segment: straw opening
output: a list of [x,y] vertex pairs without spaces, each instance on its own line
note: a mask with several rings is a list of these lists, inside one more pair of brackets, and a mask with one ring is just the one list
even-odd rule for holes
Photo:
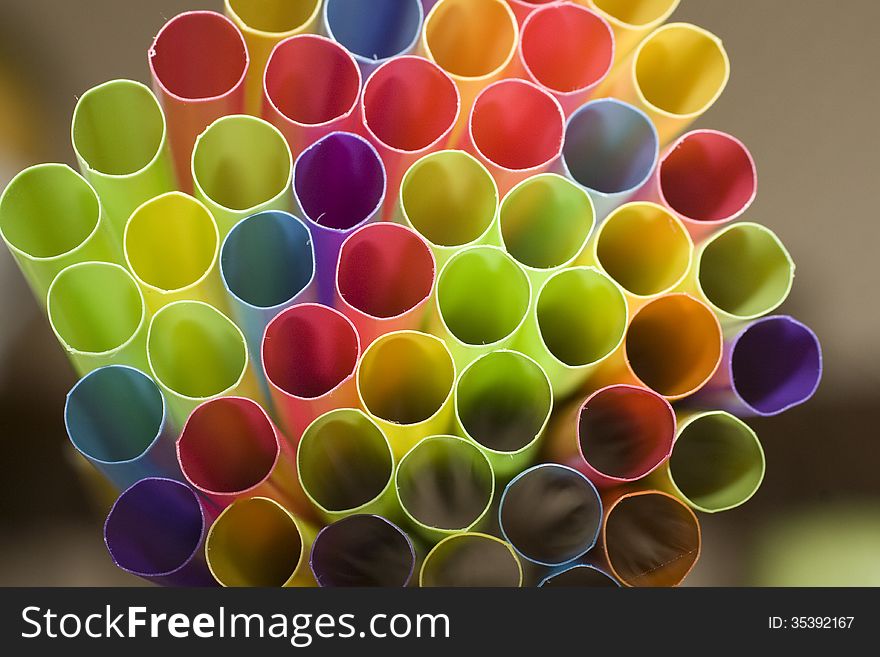
[[423,23],[423,8],[420,0],[372,0],[368,3],[349,0],[325,0],[325,20],[328,33],[354,55],[365,62],[377,62],[408,52],[418,40]]
[[630,27],[639,27],[648,26],[665,19],[674,9],[678,4],[679,0],[591,0],[594,6],[619,22]]
[[281,34],[294,31],[302,27],[310,21],[316,14],[320,5],[320,0],[227,0],[228,6],[242,21],[250,29],[271,34]]
[[540,587],[598,588],[610,587],[614,588],[620,586],[611,576],[590,565],[579,564],[565,569],[560,572],[549,575],[539,583]]
[[497,538],[485,534],[471,533],[452,535],[439,542],[426,557],[422,566],[419,583],[421,587],[521,587],[523,575],[521,564],[510,546]]

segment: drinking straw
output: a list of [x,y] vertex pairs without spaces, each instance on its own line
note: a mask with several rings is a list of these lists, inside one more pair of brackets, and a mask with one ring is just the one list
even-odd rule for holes
[[713,105],[725,88],[729,77],[730,65],[727,53],[718,37],[700,27],[686,23],[672,23],[657,28],[647,36],[621,66],[618,73],[610,77],[598,93],[619,98],[638,106],[648,114],[655,125],[662,145],[668,143]]
[[620,585],[614,578],[598,568],[587,564],[574,564],[555,571],[543,578],[537,586],[542,587],[562,587],[585,588],[619,587]]
[[307,558],[314,536],[314,530],[272,498],[260,497],[237,499],[221,513],[210,527],[205,543],[206,560],[211,573],[219,584],[226,587],[307,587],[316,585],[307,564]]
[[169,192],[147,201],[133,212],[125,226],[123,245],[125,261],[142,291],[148,306],[153,312],[170,302],[181,300],[200,300],[220,308],[226,307],[226,298],[217,269],[217,256],[220,245],[218,229],[212,214],[204,204],[192,197],[180,192]]
[[435,545],[425,558],[420,570],[419,579],[419,587],[522,587],[523,575],[522,565],[516,553],[508,543],[490,535],[474,532],[467,532],[448,536]]
[[541,6],[545,4],[556,2],[558,0],[507,0],[516,17],[518,24],[522,27],[524,22],[528,16],[536,11]]
[[721,226],[737,218],[747,210],[755,198],[757,189],[757,174],[754,161],[747,147],[735,137],[723,132],[702,129],[687,132],[672,143],[661,158],[655,173],[644,189],[639,192],[639,197],[658,202],[674,212],[695,240],[701,240]]
[[425,19],[421,47],[428,58],[435,62],[452,77],[459,89],[461,100],[459,121],[451,137],[456,140],[466,127],[467,118],[477,96],[486,86],[502,77],[515,55],[519,34],[516,18],[508,3],[503,0],[439,0],[430,11]]
[[613,98],[601,98],[585,104],[569,116],[565,130],[565,138],[560,161],[561,170],[575,182],[585,188],[593,200],[597,222],[603,220],[610,211],[628,200],[651,176],[657,163],[659,152],[658,134],[649,116],[633,106]]
[[424,438],[402,457],[395,472],[395,487],[397,498],[407,520],[417,534],[431,545],[447,536],[472,530],[483,523],[493,502],[495,486],[494,474],[487,456],[471,442],[458,437],[446,435]]
[[342,243],[353,231],[377,217],[385,196],[387,180],[383,164],[375,148],[364,138],[349,132],[333,132],[313,144],[300,154],[294,166],[293,192],[297,203],[312,235],[317,268],[317,292],[319,301],[327,305],[332,304],[335,288],[335,277],[339,251]]
[[24,169],[14,177],[0,195],[0,235],[18,265],[39,303],[45,305],[48,288],[55,277],[61,270],[75,263],[91,261],[122,261],[119,247],[113,240],[102,212],[98,195],[90,184],[68,166],[60,164],[41,164]]
[[[222,116],[241,113],[244,109],[244,81],[249,68],[249,57],[243,36],[234,23],[221,14],[210,11],[192,11],[182,13],[170,19],[157,34],[148,52],[148,59],[155,92],[163,107],[168,129],[168,138],[175,165],[178,182],[184,191],[192,191],[191,156],[197,137],[212,123]],[[254,62],[254,66],[262,70],[261,62]]]
[[124,490],[139,480],[148,477],[181,477],[174,452],[174,437],[167,422],[165,401],[156,383],[140,370],[120,365],[111,365],[94,370],[77,382],[67,395],[64,412],[65,427],[72,445],[119,490]]
[[624,339],[627,325],[627,301],[620,287],[606,275],[591,267],[574,267],[553,273],[542,285],[513,347],[534,359],[545,371],[552,385],[554,396],[559,399],[572,392],[590,376],[601,363],[618,350]]
[[297,451],[297,470],[303,491],[323,516],[331,522],[353,514],[374,513],[389,517],[395,517],[400,514],[393,487],[394,459],[389,441],[378,425],[359,409],[344,408],[332,410],[318,417],[304,432]]
[[60,272],[50,286],[47,295],[47,309],[50,326],[80,376],[105,365],[115,364],[128,365],[146,371],[147,367],[145,348],[149,318],[141,292],[131,275],[120,265],[102,262],[85,262],[71,265]]
[[[246,43],[251,63],[245,86],[245,108],[248,113],[258,115],[260,110],[263,75],[273,48],[284,39],[305,32],[317,31],[321,4],[321,0],[224,0],[224,11],[240,30]],[[320,79],[316,78],[314,82],[318,84]]]
[[822,353],[818,338],[810,328],[789,316],[772,316],[756,320],[743,327],[725,347],[722,366],[696,400],[700,405],[724,408],[739,415],[772,416],[799,405],[811,398],[820,383],[822,372]]
[[602,528],[601,544],[610,574],[627,587],[678,586],[692,569],[700,555],[701,533],[699,522],[691,509],[671,495],[654,489],[635,492],[616,492],[606,501],[605,521]]
[[180,482],[171,479],[150,477],[140,480],[124,491],[114,503],[104,525],[104,540],[112,560],[120,569],[156,584],[167,586],[216,586],[204,559],[203,547],[206,531],[215,516],[192,489]]
[[310,558],[310,566],[319,587],[405,587],[410,583],[415,567],[416,555],[411,539],[396,525],[382,516],[361,514],[349,516],[324,527],[318,534],[312,546]]
[[593,483],[579,472],[567,466],[547,463],[534,466],[520,473],[509,482],[502,493],[499,508],[499,521],[502,534],[520,556],[531,562],[547,566],[557,566],[581,557],[596,544],[603,515],[601,499]]
[[598,390],[559,415],[553,426],[548,443],[548,456],[555,461],[569,465],[582,472],[596,485],[605,488],[636,481],[656,470],[671,454],[676,433],[676,418],[670,403],[656,392],[641,387],[625,384],[615,384]]
[[426,307],[433,292],[436,266],[433,254],[427,244],[415,231],[397,224],[382,222],[364,226],[352,233],[342,244],[336,278],[336,307],[352,321],[356,328],[364,348],[380,336],[393,331],[420,328]]
[[244,337],[239,328],[223,313],[211,306],[199,301],[178,301],[164,306],[152,317],[147,336],[147,358],[151,374],[165,394],[172,417],[180,427],[192,411],[202,402],[212,398],[234,394],[259,399],[255,381],[248,365],[248,355]]
[[684,225],[674,214],[657,204],[646,202],[629,202],[613,210],[599,227],[592,243],[590,260],[620,285],[628,295],[630,313],[651,298],[670,292],[681,284],[690,270],[694,252],[694,245]]
[[[149,88],[136,81],[120,79],[101,84],[86,91],[79,99],[75,107],[71,127],[72,145],[82,174],[98,192],[109,224],[120,243],[126,221],[135,208],[151,198],[173,190],[176,185],[170,151],[167,144],[165,118],[157,99]],[[126,121],[119,120],[122,115]]]
[[281,312],[267,325],[262,344],[262,361],[273,404],[282,427],[289,438],[296,444],[309,424],[319,416],[333,409],[358,405],[354,375],[361,352],[360,342],[354,325],[340,312],[319,304],[307,303],[295,305]]
[[[525,77],[555,97],[567,116],[587,100],[611,70],[615,55],[614,35],[607,21],[599,15],[582,6],[571,3],[549,3],[545,1],[527,3],[533,10],[521,23],[520,41],[518,47],[518,63]],[[509,0],[515,12],[523,0]]]
[[285,39],[277,44],[269,56],[264,78],[262,117],[277,127],[286,139],[295,158],[309,145],[333,131],[352,129],[356,122],[356,111],[361,88],[361,72],[353,56],[337,43],[323,36],[302,34]]
[[613,29],[616,47],[615,60],[619,61],[650,33],[667,20],[679,4],[680,0],[576,0],[588,7],[607,20]]
[[674,448],[665,470],[675,494],[696,510],[711,513],[732,509],[748,501],[758,489],[764,477],[765,459],[762,447],[754,431],[740,419],[723,411],[712,411],[691,415],[680,424]]
[[243,218],[267,210],[292,211],[293,205],[290,189],[293,169],[290,148],[279,130],[265,120],[245,115],[223,116],[210,125],[196,140],[192,156],[192,172],[196,197],[208,206],[217,221],[221,239]]
[[424,437],[445,434],[451,426],[453,411],[452,401],[455,376],[455,366],[449,350],[443,340],[427,334],[414,331],[398,331],[381,336],[366,349],[357,368],[356,380],[360,403],[370,417],[386,434],[396,457],[400,458]]
[[[313,302],[315,297],[314,282],[315,267],[314,254],[309,231],[302,220],[288,213],[279,211],[264,211],[243,219],[229,231],[221,248],[219,262],[220,275],[227,293],[234,319],[245,335],[253,362],[260,364],[263,334],[268,323],[283,310],[297,303]],[[262,366],[257,375],[263,376]]]
[[771,312],[780,306],[789,295],[793,282],[795,265],[784,245],[772,230],[760,224],[748,222],[739,222],[726,227],[705,241],[697,251],[688,287],[710,306],[726,326],[750,320]]
[[508,192],[502,200],[499,215],[499,226],[502,246],[527,273],[535,290],[553,273],[573,264],[584,250],[595,223],[593,203],[587,192],[566,178],[553,173],[545,173],[526,179]]
[[485,164],[495,180],[502,195],[523,180],[547,169],[562,153],[565,124],[565,115],[554,97],[531,82],[517,79],[504,79],[489,85],[476,97],[470,114],[465,142],[467,150],[471,151]]
[[553,408],[553,395],[550,382],[542,368],[531,358],[514,351],[498,350],[484,355],[475,360],[461,372],[455,386],[455,426],[457,432],[473,441],[489,460],[497,478],[505,481],[534,461]]
[[432,332],[445,340],[458,367],[463,367],[479,356],[508,346],[512,343],[526,320],[531,303],[532,293],[529,278],[511,257],[497,246],[472,246],[461,250],[450,258],[442,268],[437,280],[436,300],[429,324]]
[[401,181],[407,169],[422,156],[447,146],[450,134],[459,116],[460,100],[458,89],[448,74],[434,63],[417,56],[406,56],[392,59],[379,66],[366,81],[361,102],[361,120],[364,133],[376,147],[384,162],[388,179],[384,215],[388,219],[395,209]]
[[496,221],[499,205],[498,189],[489,171],[475,158],[464,151],[447,150],[426,155],[411,166],[404,176],[400,189],[401,221],[425,239],[434,254],[438,269],[456,252],[466,246],[498,242]]
[[377,66],[412,51],[419,42],[424,18],[424,10],[420,0],[376,0],[366,3],[355,0],[325,0],[323,15],[324,28],[327,34],[353,54],[363,71],[367,74]]

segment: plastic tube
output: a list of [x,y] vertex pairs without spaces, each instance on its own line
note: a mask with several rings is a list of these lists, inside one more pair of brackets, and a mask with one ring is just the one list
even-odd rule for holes
[[114,240],[102,212],[99,198],[93,187],[69,167],[61,164],[42,164],[27,168],[16,175],[0,195],[0,236],[18,265],[40,305],[45,306],[47,290],[59,272],[72,264],[91,261],[121,262],[121,250]]
[[323,516],[331,522],[350,515],[365,513],[374,513],[389,517],[399,516],[399,508],[395,498],[393,482],[394,460],[388,439],[378,425],[360,409],[334,409],[316,419],[304,432],[297,451],[297,469],[302,488],[307,496]]
[[528,16],[540,7],[545,4],[556,2],[558,0],[507,0],[516,17],[518,23],[521,27]]
[[337,43],[323,36],[302,34],[281,41],[272,51],[265,70],[264,80],[262,116],[280,130],[285,137],[295,158],[312,143],[336,130],[351,130],[355,124],[361,88],[361,73],[353,56]]
[[86,262],[72,265],[60,272],[49,288],[47,296],[47,309],[50,326],[80,376],[102,366],[113,364],[128,365],[146,371],[145,347],[149,318],[141,292],[131,275],[120,265],[101,262]]
[[411,540],[398,526],[383,517],[375,515],[352,515],[326,526],[318,534],[312,546],[310,565],[319,587],[407,587],[415,569],[416,554]]
[[74,110],[71,126],[71,141],[82,174],[98,192],[108,221],[117,240],[121,242],[126,221],[132,212],[145,201],[175,189],[176,183],[170,151],[167,143],[165,118],[158,101],[149,88],[138,82],[122,79],[101,84],[86,91],[78,100]]
[[180,14],[170,19],[157,34],[148,52],[148,59],[155,92],[163,107],[167,123],[168,139],[174,161],[178,181],[184,191],[192,191],[191,156],[196,139],[209,125],[220,117],[244,112],[244,81],[249,68],[249,56],[242,34],[231,21],[219,13],[208,11],[194,11]]
[[419,587],[522,587],[523,575],[522,566],[515,552],[509,544],[495,537],[483,533],[470,532],[452,535],[440,541],[426,556],[420,571]]
[[281,132],[269,123],[256,117],[241,115],[223,116],[210,125],[196,140],[192,156],[192,172],[196,197],[208,206],[217,221],[221,239],[225,237],[234,225],[243,218],[267,210],[291,211],[294,205],[290,189],[293,170],[291,152]]
[[530,358],[514,351],[502,350],[486,354],[475,360],[462,371],[456,383],[455,394],[455,415],[457,432],[473,441],[489,460],[498,479],[507,480],[534,461],[553,408],[553,395],[550,382],[542,368]]
[[616,61],[620,60],[630,53],[634,47],[656,28],[666,21],[679,4],[680,0],[576,0],[590,8],[606,19],[613,29],[616,45]]
[[166,405],[159,387],[142,371],[123,365],[111,365],[94,370],[77,382],[67,395],[64,412],[65,427],[72,445],[120,490],[124,490],[139,480],[148,477],[181,477],[174,452],[174,437],[166,417]]
[[559,587],[588,588],[619,587],[620,585],[615,579],[603,571],[591,565],[585,564],[577,564],[571,566],[567,566],[548,575],[537,585],[541,587]]
[[383,164],[375,148],[365,139],[352,133],[333,132],[315,143],[300,154],[295,163],[293,187],[300,214],[307,222],[312,236],[317,266],[317,288],[318,300],[326,305],[332,305],[335,288],[335,277],[339,251],[344,240],[355,230],[377,217],[385,196],[387,180]]
[[309,424],[319,416],[335,408],[357,406],[357,395],[354,377],[361,350],[357,332],[350,320],[336,310],[317,304],[296,304],[281,312],[267,325],[262,344],[262,361],[277,416],[287,436],[296,444]]
[[587,190],[593,200],[597,222],[603,220],[610,211],[629,200],[649,179],[656,166],[659,153],[658,135],[648,115],[633,106],[613,98],[604,98],[588,102],[569,116],[565,131],[565,139],[559,166],[565,174]]
[[453,411],[453,392],[455,377],[455,366],[447,345],[440,338],[414,331],[400,331],[387,334],[377,339],[366,349],[358,366],[356,378],[360,404],[387,436],[396,457],[400,458],[424,437],[445,434],[451,426]]
[[216,586],[204,559],[203,547],[205,535],[214,515],[200,500],[197,494],[183,483],[166,478],[144,478],[125,490],[114,503],[104,525],[104,541],[113,561],[120,569],[154,583],[167,586]]
[[342,243],[336,277],[336,307],[352,321],[365,348],[380,336],[393,331],[420,328],[427,305],[434,289],[435,271],[435,260],[430,248],[417,233],[401,225],[384,222],[365,225],[353,233]]

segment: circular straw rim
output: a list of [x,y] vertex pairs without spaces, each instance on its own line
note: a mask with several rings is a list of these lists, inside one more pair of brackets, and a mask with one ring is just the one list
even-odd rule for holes
[[469,532],[461,532],[447,536],[439,541],[426,555],[419,570],[419,580],[418,584],[420,588],[424,587],[424,576],[426,563],[429,563],[430,558],[438,549],[443,544],[457,540],[476,537],[482,539],[486,539],[500,544],[506,548],[511,555],[519,573],[518,587],[522,587],[524,576],[523,568],[518,554],[509,542],[485,533],[471,531]]
[[[333,0],[323,0],[322,19],[323,25],[329,37],[338,43],[352,55],[356,62],[366,65],[382,65],[394,59],[399,58],[412,51],[421,40],[423,29],[426,19],[423,3],[419,0],[409,0],[417,6],[419,18],[417,28],[407,46],[395,53],[381,58],[370,58],[351,51],[339,41],[333,32],[329,18],[329,6]],[[319,0],[317,4],[321,4]]]
[[298,26],[290,30],[285,30],[276,32],[257,29],[252,27],[244,20],[239,15],[234,9],[230,0],[224,0],[224,10],[242,33],[246,33],[264,38],[276,39],[280,36],[289,37],[304,33],[304,30],[319,16],[321,9],[321,0],[315,0],[315,6],[310,15]]
[[546,586],[549,582],[557,577],[576,569],[588,569],[597,572],[606,578],[617,587],[621,587],[621,583],[614,577],[608,573],[592,564],[584,563],[575,563],[573,564],[564,564],[561,568],[550,573],[541,579],[537,586],[539,588]]
[[657,26],[662,25],[676,9],[680,3],[680,0],[673,0],[669,3],[669,7],[659,16],[652,20],[645,23],[631,23],[623,20],[609,13],[597,5],[595,0],[588,0],[590,8],[605,19],[611,24],[623,29],[643,31],[652,30]]

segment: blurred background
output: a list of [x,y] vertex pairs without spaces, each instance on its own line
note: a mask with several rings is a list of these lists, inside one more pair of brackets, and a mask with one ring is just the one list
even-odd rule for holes
[[[727,513],[700,516],[704,530],[703,556],[686,585],[880,585],[880,274],[880,219],[874,197],[880,179],[880,135],[875,114],[880,103],[878,80],[880,3],[870,0],[829,3],[823,0],[683,0],[672,20],[694,22],[721,36],[733,62],[730,83],[724,95],[697,125],[731,132],[749,146],[757,162],[760,180],[758,198],[745,218],[766,224],[780,235],[798,263],[794,291],[783,309],[813,327],[823,342],[826,375],[817,396],[806,405],[774,418],[749,421],[759,434],[767,455],[767,477],[752,501]],[[140,581],[114,569],[101,540],[102,510],[68,455],[62,417],[64,396],[75,379],[72,371],[6,249],[0,252],[0,585],[137,585]],[[167,19],[185,9],[207,8],[222,11],[222,0],[151,0],[147,3],[105,0],[0,0],[0,189],[23,167],[45,160],[75,164],[69,138],[69,121],[78,95],[97,83],[122,76],[149,83],[146,53],[153,36]]]

